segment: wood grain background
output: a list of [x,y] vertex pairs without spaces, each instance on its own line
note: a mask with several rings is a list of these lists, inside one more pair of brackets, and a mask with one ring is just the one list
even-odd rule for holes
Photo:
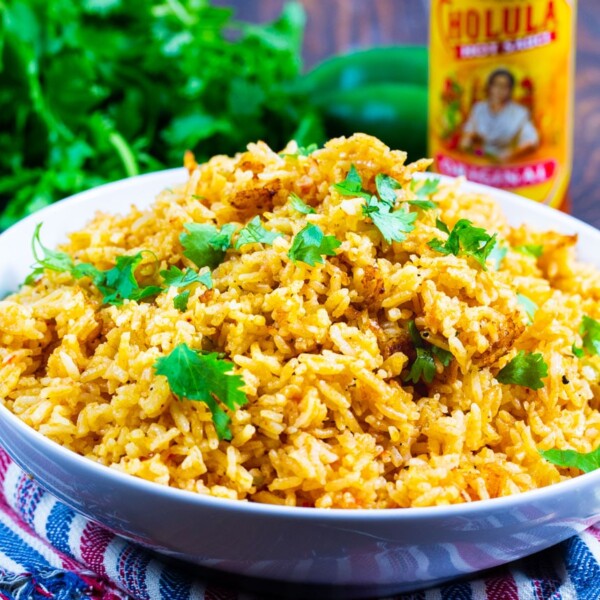
[[[305,66],[310,66],[332,54],[368,46],[410,43],[426,44],[428,38],[429,0],[302,0],[308,16],[304,48]],[[576,216],[600,228],[600,0],[580,0],[578,8],[574,159],[570,193],[572,205],[571,212]],[[259,22],[272,19],[280,12],[285,0],[219,0],[218,4],[236,7],[237,16],[246,20]]]

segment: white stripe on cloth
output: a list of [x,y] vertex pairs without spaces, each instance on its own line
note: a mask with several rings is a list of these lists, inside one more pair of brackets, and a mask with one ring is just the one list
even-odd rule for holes
[[[205,600],[206,586],[199,581],[195,581],[191,588],[190,593],[189,600]],[[168,599],[163,599],[166,600]]]
[[596,560],[596,561],[600,563],[600,542],[595,536],[585,531],[579,534],[582,541],[586,544]]
[[81,539],[83,531],[88,521],[83,517],[79,515],[76,515],[71,522],[69,529],[68,542],[71,553],[76,560],[82,562],[81,545]]
[[160,584],[161,574],[164,568],[158,560],[152,559],[146,567],[145,578],[145,582],[146,588],[149,598],[153,599],[157,599],[161,598],[161,588]]
[[16,489],[17,491],[18,482],[22,474],[21,470],[15,463],[11,462],[7,469],[3,484],[3,494],[8,504],[14,511],[18,513],[17,498]]
[[104,558],[104,565],[108,578],[121,588],[126,589],[126,582],[122,581],[118,566],[119,562],[119,558],[123,550],[127,547],[128,543],[120,537],[114,537],[110,542],[105,551]]
[[46,538],[46,530],[47,522],[50,512],[57,503],[57,500],[45,492],[44,496],[36,508],[33,521],[33,527],[35,532],[45,538]]
[[18,574],[22,573],[24,569],[22,565],[20,565],[16,562],[9,556],[0,550],[0,567],[14,574]]

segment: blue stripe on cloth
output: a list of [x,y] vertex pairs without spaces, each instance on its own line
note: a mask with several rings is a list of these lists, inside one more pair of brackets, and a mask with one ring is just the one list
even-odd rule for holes
[[184,600],[190,597],[191,590],[191,582],[186,580],[181,574],[176,571],[174,572],[168,568],[163,568],[160,575],[159,586],[161,598],[176,600]]
[[69,543],[69,532],[72,521],[75,517],[75,513],[71,509],[59,502],[56,502],[51,510],[46,523],[46,535],[49,542],[58,550],[70,556],[72,553]]
[[34,571],[41,567],[49,567],[51,566],[47,559],[12,530],[2,523],[0,523],[0,550],[27,571]]
[[121,552],[118,558],[117,565],[119,577],[122,582],[121,587],[125,587],[126,590],[138,600],[156,600],[149,597],[146,585],[146,579],[147,567],[151,560],[150,554],[131,544],[127,544]]
[[598,600],[600,597],[600,566],[586,544],[578,536],[574,536],[561,545],[563,549],[567,571],[577,593],[577,600]]
[[467,582],[463,583],[449,584],[440,588],[441,600],[473,600],[472,586]]
[[25,475],[22,475],[17,486],[17,503],[19,515],[23,521],[33,528],[35,516],[35,511],[39,503],[45,492],[37,485],[33,479]]

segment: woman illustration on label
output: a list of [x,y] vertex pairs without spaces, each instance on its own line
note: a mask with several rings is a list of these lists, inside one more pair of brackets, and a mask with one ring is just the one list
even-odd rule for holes
[[536,149],[539,143],[539,135],[532,121],[528,110],[512,99],[515,82],[515,76],[506,69],[496,69],[489,75],[486,86],[487,100],[475,103],[463,128],[460,144],[462,150],[486,155],[505,162],[515,159]]

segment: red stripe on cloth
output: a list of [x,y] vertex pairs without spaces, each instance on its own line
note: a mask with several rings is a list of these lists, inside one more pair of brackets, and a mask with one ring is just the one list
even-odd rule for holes
[[85,527],[80,540],[80,550],[82,561],[84,565],[99,575],[104,577],[108,577],[104,562],[106,550],[108,546],[114,537],[114,535],[92,523],[88,523]]
[[503,576],[490,578],[485,580],[486,592],[486,596],[487,600],[519,600],[518,590],[517,585],[512,575],[508,574]]
[[4,450],[0,448],[0,486],[3,484],[7,470],[12,462],[9,456]]

